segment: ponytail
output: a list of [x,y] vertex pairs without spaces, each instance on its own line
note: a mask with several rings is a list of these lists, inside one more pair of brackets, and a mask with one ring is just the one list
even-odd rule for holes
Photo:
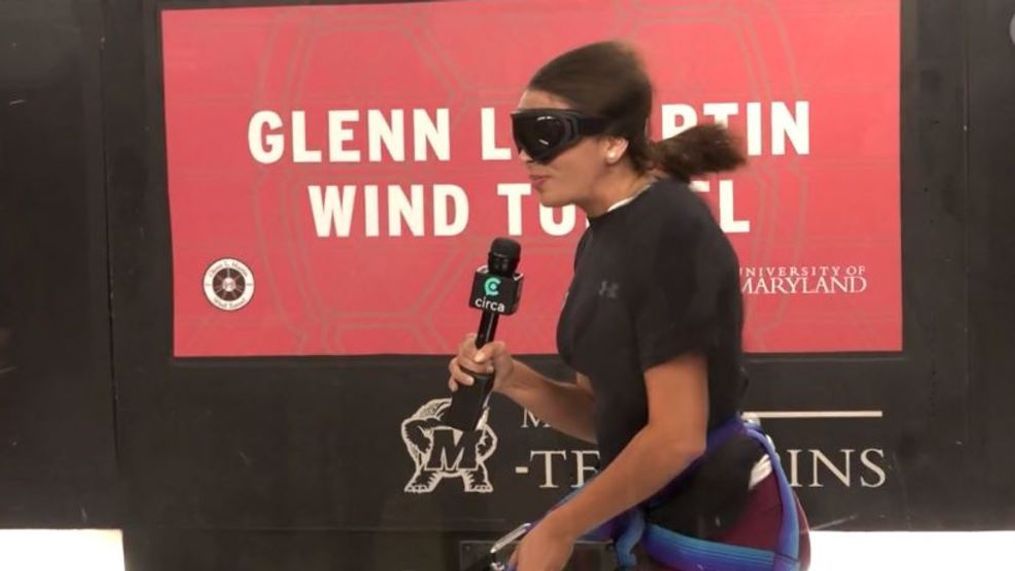
[[686,130],[675,136],[650,144],[654,167],[674,178],[689,182],[692,177],[706,173],[714,173],[732,170],[746,163],[746,159],[740,148],[740,141],[724,127],[716,124],[701,124]]

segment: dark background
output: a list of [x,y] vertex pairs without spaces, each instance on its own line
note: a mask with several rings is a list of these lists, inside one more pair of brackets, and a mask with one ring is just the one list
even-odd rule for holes
[[[451,569],[457,566],[458,541],[494,535],[538,514],[567,489],[539,489],[541,474],[518,477],[512,467],[530,463],[532,450],[575,450],[583,447],[542,429],[522,428],[522,412],[505,401],[496,402],[492,424],[501,442],[489,465],[495,494],[462,494],[461,480],[446,480],[429,496],[402,493],[413,467],[399,435],[400,423],[428,400],[444,396],[445,358],[175,359],[171,358],[171,262],[164,156],[158,9],[170,6],[149,0],[6,0],[0,4],[0,528],[123,528],[128,568],[135,570],[222,569]],[[880,409],[883,420],[769,420],[765,425],[783,449],[822,450],[841,465],[843,449],[853,450],[851,486],[839,485],[824,467],[820,483],[805,452],[798,489],[814,526],[829,529],[898,530],[1015,529],[1015,350],[1015,302],[1008,290],[1015,277],[1015,250],[1010,225],[1015,218],[1015,47],[1010,32],[1015,0],[903,1],[902,26],[902,191],[904,351],[898,354],[774,355],[753,358],[750,408],[766,410]],[[884,451],[885,485],[868,489],[860,481],[876,479],[856,458],[868,447]],[[557,360],[539,356],[532,364],[563,375]],[[172,7],[230,6],[239,2],[175,2]]]

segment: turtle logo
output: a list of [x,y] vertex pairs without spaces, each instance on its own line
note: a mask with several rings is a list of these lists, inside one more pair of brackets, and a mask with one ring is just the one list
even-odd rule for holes
[[212,263],[205,272],[203,284],[206,297],[210,303],[219,309],[226,311],[236,311],[248,304],[254,295],[254,278],[250,268],[241,261],[231,258],[223,258]]
[[415,472],[403,490],[408,493],[421,494],[433,492],[442,479],[449,478],[461,478],[466,493],[490,493],[494,491],[485,462],[496,451],[497,437],[485,422],[481,431],[463,432],[442,424],[442,416],[451,403],[450,398],[432,400],[422,406],[409,418],[403,421],[401,433],[407,449],[415,465]]

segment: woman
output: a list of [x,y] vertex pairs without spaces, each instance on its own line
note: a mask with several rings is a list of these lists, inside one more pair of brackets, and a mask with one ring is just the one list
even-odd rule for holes
[[[773,550],[781,542],[799,543],[802,567],[783,560],[780,569],[807,568],[806,524],[797,509],[782,511],[782,503],[796,503],[759,439],[748,436],[739,420],[747,382],[741,366],[742,303],[736,255],[705,204],[687,186],[692,175],[734,169],[745,161],[724,128],[701,125],[657,144],[649,141],[646,127],[652,106],[652,86],[637,55],[621,43],[590,44],[559,56],[540,69],[528,85],[513,116],[514,138],[541,204],[554,207],[576,204],[591,221],[576,250],[573,278],[558,325],[557,339],[560,355],[578,374],[573,383],[550,380],[513,358],[502,340],[477,349],[470,334],[449,364],[451,389],[473,383],[468,371],[495,373],[494,388],[560,431],[599,445],[601,472],[579,492],[550,512],[522,541],[513,557],[519,571],[559,571],[566,564],[575,541],[601,524],[623,514],[643,514],[655,536]],[[670,556],[639,531],[639,569],[671,569],[700,563]],[[801,532],[787,541],[783,518],[795,518]]]

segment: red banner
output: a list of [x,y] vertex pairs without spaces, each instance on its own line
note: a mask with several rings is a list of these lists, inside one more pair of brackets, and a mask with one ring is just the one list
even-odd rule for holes
[[739,253],[747,311],[746,346],[752,352],[890,351],[901,350],[899,117],[900,5],[882,0],[665,1],[615,2],[563,0],[284,7],[163,11],[162,17],[168,180],[172,232],[175,356],[448,354],[479,319],[467,305],[472,273],[485,259],[492,237],[513,236],[521,242],[526,287],[518,315],[503,319],[500,334],[516,353],[555,353],[555,324],[571,273],[574,246],[586,223],[580,211],[542,209],[512,148],[508,117],[529,77],[543,62],[568,49],[602,39],[624,38],[640,48],[656,86],[653,136],[668,136],[698,122],[724,121],[746,141],[750,164],[743,171],[695,182]]

